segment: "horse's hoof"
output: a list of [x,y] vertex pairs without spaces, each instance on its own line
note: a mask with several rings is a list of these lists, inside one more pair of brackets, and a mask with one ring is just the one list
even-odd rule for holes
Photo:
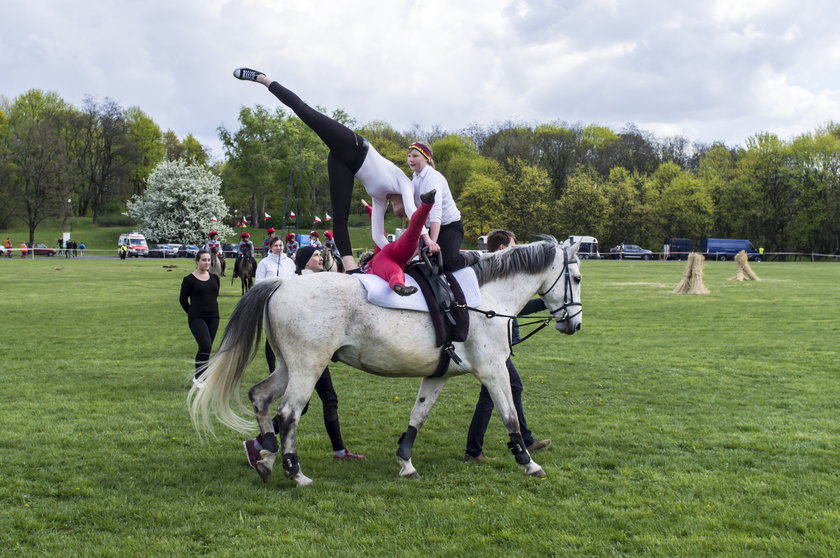
[[266,483],[272,474],[272,470],[268,467],[259,462],[258,462],[255,467],[261,478],[264,484]]
[[307,477],[301,473],[293,477],[298,487],[312,486],[313,482],[311,478]]
[[546,476],[545,472],[542,468],[538,468],[537,470],[527,473],[529,475],[536,478],[542,478]]
[[420,478],[420,477],[419,473],[415,470],[415,471],[409,473],[403,474],[401,472],[400,477],[405,478],[413,479]]

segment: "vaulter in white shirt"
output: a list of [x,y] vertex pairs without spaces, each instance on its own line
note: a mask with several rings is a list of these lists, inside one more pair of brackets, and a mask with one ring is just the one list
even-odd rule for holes
[[431,146],[421,142],[414,142],[408,147],[407,162],[413,173],[413,184],[417,204],[421,195],[432,190],[436,190],[435,202],[428,219],[428,233],[423,234],[421,238],[432,253],[440,252],[445,270],[454,271],[475,263],[479,257],[473,252],[459,252],[463,241],[464,231],[460,213],[453,198],[447,180],[434,167]]
[[307,105],[293,92],[267,77],[264,73],[248,68],[239,68],[233,71],[236,78],[261,83],[320,137],[330,150],[327,162],[333,215],[333,230],[336,244],[346,271],[359,268],[352,255],[348,226],[354,178],[358,178],[373,199],[372,233],[374,242],[381,248],[387,243],[384,231],[384,216],[389,200],[399,217],[410,217],[418,205],[415,201],[411,183],[402,171],[391,162],[383,157],[363,138],[342,124],[330,118]]

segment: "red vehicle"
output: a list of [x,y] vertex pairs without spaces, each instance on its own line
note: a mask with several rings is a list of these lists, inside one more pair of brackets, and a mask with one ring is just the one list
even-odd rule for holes
[[34,254],[38,256],[54,256],[58,250],[51,248],[47,247],[44,243],[37,243],[37,242],[33,244],[31,243],[26,243],[28,250],[27,255],[32,255],[32,250],[34,250]]

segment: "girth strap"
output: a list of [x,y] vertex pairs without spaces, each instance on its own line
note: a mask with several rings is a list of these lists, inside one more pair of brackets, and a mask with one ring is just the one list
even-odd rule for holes
[[404,271],[416,280],[426,301],[435,331],[436,345],[443,348],[436,372],[429,377],[434,378],[444,376],[452,360],[459,364],[463,361],[455,352],[453,341],[465,342],[469,329],[469,317],[463,292],[451,273],[443,271],[441,257],[430,258],[426,250],[421,252],[423,261],[409,266]]

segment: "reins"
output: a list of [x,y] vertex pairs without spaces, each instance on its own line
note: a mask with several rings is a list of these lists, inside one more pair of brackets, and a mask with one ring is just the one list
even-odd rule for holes
[[[542,298],[554,289],[561,277],[565,275],[564,284],[563,304],[554,310],[549,310],[549,316],[536,316],[530,321],[520,324],[520,326],[527,326],[537,324],[542,324],[520,339],[520,344],[550,324],[553,319],[559,324],[574,318],[582,312],[582,303],[574,301],[571,279],[568,269],[569,264],[578,262],[577,258],[570,261],[566,248],[562,248],[564,260],[563,266],[551,286],[543,292],[537,294]],[[456,304],[454,306],[481,314],[490,319],[497,317],[506,318],[513,320],[519,316],[500,314],[492,310],[484,310],[466,305]],[[512,335],[512,328],[509,322],[508,331],[508,341],[512,351],[513,342]],[[579,307],[575,313],[570,314],[567,309],[573,307]],[[553,315],[560,311],[564,311],[563,316],[558,318]]]

